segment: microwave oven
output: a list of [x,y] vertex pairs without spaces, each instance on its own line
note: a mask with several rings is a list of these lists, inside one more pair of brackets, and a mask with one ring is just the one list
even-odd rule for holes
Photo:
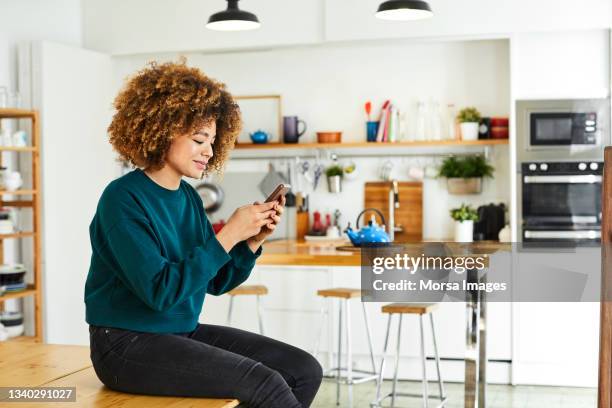
[[517,101],[516,111],[517,121],[517,144],[519,159],[524,160],[567,160],[580,159],[603,160],[603,147],[610,144],[610,105],[609,98],[601,99],[535,100]]

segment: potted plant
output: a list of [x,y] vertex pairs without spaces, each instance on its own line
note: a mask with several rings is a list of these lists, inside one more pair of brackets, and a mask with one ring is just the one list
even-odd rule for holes
[[327,177],[328,185],[328,191],[332,193],[340,193],[342,189],[342,179],[344,172],[342,167],[338,164],[334,164],[327,168],[325,171]]
[[478,212],[469,205],[463,204],[458,208],[450,209],[450,215],[455,221],[454,242],[473,242],[473,230],[474,222],[479,220]]
[[462,157],[450,156],[444,160],[439,170],[438,177],[447,177],[447,189],[450,194],[476,194],[482,192],[482,177],[493,177],[494,167],[490,165],[482,155],[470,155]]
[[468,107],[461,110],[458,115],[457,118],[460,123],[461,132],[462,140],[478,140],[478,133],[479,123],[481,119],[481,114],[476,108],[472,107]]

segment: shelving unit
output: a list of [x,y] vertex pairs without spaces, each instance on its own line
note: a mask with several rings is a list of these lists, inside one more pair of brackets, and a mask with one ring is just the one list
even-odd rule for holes
[[491,148],[498,146],[506,146],[510,143],[508,139],[486,139],[472,141],[452,140],[397,142],[352,142],[330,143],[298,143],[294,144],[278,143],[255,144],[249,143],[236,144],[231,159],[275,159],[285,157],[306,156],[316,156],[322,152],[326,154],[334,153],[338,156],[351,157],[402,156],[416,155],[441,156],[452,154],[472,153],[477,150],[483,152],[487,157]]
[[241,150],[244,149],[327,149],[350,148],[383,148],[402,147],[407,148],[411,147],[450,146],[480,146],[505,145],[509,143],[507,139],[484,139],[482,140],[469,141],[455,140],[422,141],[383,143],[369,142],[352,142],[330,143],[297,143],[293,144],[281,143],[274,143],[256,144],[246,143],[236,144],[235,149]]
[[[32,297],[34,301],[34,326],[35,332],[34,336],[21,335],[8,341],[27,341],[42,342],[43,335],[42,330],[42,290],[41,235],[40,175],[39,171],[40,165],[40,152],[39,117],[37,111],[21,109],[0,109],[0,119],[29,119],[31,123],[32,146],[20,147],[0,146],[0,152],[5,151],[32,154],[31,162],[32,172],[31,189],[27,189],[12,191],[0,190],[0,207],[32,208],[32,231],[19,231],[8,234],[0,234],[0,263],[4,263],[4,240],[29,238],[33,239],[32,261],[33,269],[33,282],[28,283],[26,289],[15,292],[10,292],[0,295],[0,309],[4,309],[4,301],[11,299],[20,299]],[[32,196],[31,200],[14,199],[6,200],[5,195],[18,196]],[[0,155],[0,165],[2,165],[2,159]]]

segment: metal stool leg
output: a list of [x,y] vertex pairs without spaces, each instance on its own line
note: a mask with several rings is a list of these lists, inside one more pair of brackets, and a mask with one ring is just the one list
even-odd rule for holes
[[326,314],[327,312],[328,334],[328,353],[327,357],[328,363],[328,368],[330,371],[333,367],[333,320],[332,318],[333,314],[333,299],[328,297],[327,302],[327,309]]
[[443,382],[441,378],[441,373],[440,368],[438,351],[435,331],[433,313],[430,313],[430,319],[432,336],[435,356],[435,360],[438,380],[440,401],[446,399]]
[[228,312],[227,319],[227,325],[229,326],[231,323],[231,319],[233,307],[234,296],[231,296],[230,294],[230,300]]
[[369,347],[372,367],[372,371],[376,374],[376,368],[374,355],[372,342],[371,333],[369,325],[369,321],[367,311],[365,306],[365,302],[361,302],[362,304],[364,318],[367,336]]
[[395,369],[392,388],[391,403],[391,408],[395,407],[396,388],[397,382],[398,372],[400,356],[401,334],[402,324],[402,319],[403,315],[401,313],[399,316],[399,321],[397,338],[396,357]]
[[345,312],[346,324],[347,346],[347,355],[346,359],[347,365],[347,373],[348,395],[348,404],[349,408],[352,408],[353,404],[353,383],[352,360],[352,354],[351,325],[350,306],[349,299],[345,299]]
[[380,400],[381,396],[380,395],[383,379],[385,360],[387,352],[390,334],[391,323],[393,314],[389,314],[385,339],[382,358],[380,368],[378,375],[377,385],[376,392],[376,402],[370,405],[376,406],[380,406]]
[[257,305],[259,326],[259,330],[261,335],[264,335],[263,313],[263,310],[261,304],[260,297],[258,294],[256,297]]
[[[321,306],[320,320],[320,324],[318,332],[315,339],[315,342],[312,354],[316,358],[318,358],[319,350],[323,331],[323,327],[326,323],[329,316],[330,315],[326,314],[326,310],[325,306]],[[329,364],[328,368],[331,368],[331,364]],[[331,348],[329,352],[330,354],[331,352]]]
[[422,370],[422,376],[423,398],[423,404],[424,408],[428,408],[429,404],[428,399],[428,382],[426,370],[425,340],[424,336],[423,319],[423,314],[419,315],[420,339],[421,356]]
[[339,406],[340,404],[340,393],[341,371],[341,362],[342,340],[342,302],[339,298],[339,312],[338,317],[339,321],[338,340],[338,353],[337,360],[338,364],[337,369],[337,376],[336,405]]

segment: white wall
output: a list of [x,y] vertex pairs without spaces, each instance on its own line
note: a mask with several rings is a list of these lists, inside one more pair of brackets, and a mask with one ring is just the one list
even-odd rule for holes
[[[281,94],[283,98],[283,115],[298,115],[308,123],[308,132],[299,140],[314,141],[316,130],[335,129],[344,131],[343,141],[365,140],[365,115],[362,104],[369,98],[377,111],[384,100],[390,98],[408,113],[409,129],[414,130],[415,105],[418,100],[438,100],[444,105],[452,102],[459,106],[476,105],[485,116],[507,116],[509,112],[509,61],[507,40],[485,41],[420,43],[401,41],[388,43],[323,46],[261,52],[210,54],[190,54],[188,63],[200,67],[205,73],[226,83],[234,95]],[[486,182],[483,194],[474,196],[448,196],[443,180],[427,180],[424,196],[431,198],[425,215],[425,237],[441,239],[451,237],[452,231],[448,210],[464,201],[476,204],[502,201],[509,203],[508,148],[498,147],[491,152],[496,169],[495,180]],[[345,184],[345,191],[337,196],[327,193],[324,179],[311,197],[311,210],[334,210],[337,206],[344,214],[343,224],[354,220],[363,207],[363,182],[377,180],[377,168],[386,158],[355,158],[360,170],[360,178]],[[156,56],[115,57],[117,87],[125,76],[139,69]],[[433,164],[431,158],[407,158],[391,158],[395,164],[393,176],[407,181],[408,166]],[[227,171],[267,171],[267,160],[232,160]],[[161,55],[159,59],[173,59],[173,56]],[[231,187],[228,188],[228,201],[231,201]]]
[[72,344],[88,344],[87,324],[85,320],[84,287],[89,267],[91,252],[88,227],[95,213],[99,197],[108,183],[120,175],[120,167],[108,141],[106,130],[111,117],[112,98],[111,85],[111,61],[108,55],[53,43],[36,43],[33,49],[33,72],[35,83],[35,107],[41,111],[41,158],[43,257],[44,340],[49,343]]
[[77,45],[82,44],[81,0],[1,0],[0,5],[0,14],[2,22],[0,24],[0,86],[7,86],[13,90],[17,88],[17,68],[16,47],[19,42],[41,40],[55,41],[66,44]]

